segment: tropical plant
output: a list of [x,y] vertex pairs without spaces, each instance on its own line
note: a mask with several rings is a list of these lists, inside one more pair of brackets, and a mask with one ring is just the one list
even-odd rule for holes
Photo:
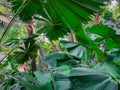
[[[45,90],[119,90],[120,74],[119,69],[120,69],[119,65],[120,65],[119,59],[120,45],[119,47],[120,41],[119,39],[120,35],[116,35],[116,31],[112,28],[102,24],[92,25],[87,27],[83,27],[87,22],[91,20],[92,16],[90,15],[94,15],[100,8],[99,6],[103,6],[104,5],[101,1],[95,0],[37,0],[7,0],[12,4],[12,9],[15,13],[12,19],[3,33],[1,40],[2,41],[9,29],[14,19],[18,16],[21,21],[25,22],[25,25],[27,32],[28,37],[23,39],[17,39],[11,42],[7,43],[7,45],[13,45],[15,48],[15,52],[11,53],[13,57],[12,56],[13,61],[17,62],[22,64],[31,60],[32,72],[26,73],[17,73],[18,71],[14,69],[13,73],[6,75],[10,78],[3,84],[2,83],[3,90],[12,89],[17,85],[19,89],[32,90],[36,90],[40,89]],[[45,35],[48,40],[54,44],[53,40],[60,40],[61,48],[61,52],[57,52],[47,55],[43,55],[40,44],[38,42],[41,34]],[[71,41],[67,40],[61,40],[68,35],[71,34],[75,36],[76,42]],[[34,33],[34,23],[36,24],[35,20],[40,21],[42,24],[38,30]],[[37,65],[41,67],[41,71],[34,71],[39,69],[35,66]],[[38,50],[41,55],[36,55]],[[39,58],[39,62],[36,60]],[[37,64],[36,65],[36,61],[38,62]],[[12,87],[9,86],[12,85]]]

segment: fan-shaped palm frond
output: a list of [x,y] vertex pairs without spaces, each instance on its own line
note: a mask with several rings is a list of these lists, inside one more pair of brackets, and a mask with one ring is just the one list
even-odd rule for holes
[[32,39],[30,41],[30,39],[26,41],[25,41],[23,45],[23,47],[19,47],[19,50],[15,52],[13,53],[15,53],[14,56],[14,57],[17,62],[22,64],[30,59],[36,58],[37,54],[38,45],[34,42],[36,41]]
[[[24,21],[28,21],[32,19],[35,15],[39,15],[47,19],[51,23],[50,25],[51,29],[50,27],[47,31],[45,27],[44,30],[45,28],[44,32],[51,40],[58,39],[58,37],[64,37],[62,36],[69,31],[65,29],[66,27],[71,30],[73,30],[78,38],[78,42],[79,40],[81,43],[81,35],[83,40],[84,38],[84,41],[82,40],[82,43],[85,43],[91,46],[96,52],[98,56],[102,59],[104,58],[104,56],[102,52],[99,49],[93,42],[86,34],[83,29],[79,29],[82,27],[82,23],[85,23],[90,20],[91,13],[92,14],[93,14],[98,11],[99,7],[100,6],[104,5],[101,1],[95,0],[85,0],[87,1],[79,0],[64,0],[66,1],[58,0],[45,0],[47,1],[42,0],[38,1],[39,0],[28,0],[30,1],[26,1],[26,4],[22,10],[19,15],[20,19]],[[9,0],[7,1],[11,2],[13,7],[12,8],[14,12],[15,10],[15,13],[22,4],[23,4],[23,0]],[[57,20],[58,21],[60,21],[60,25],[56,25]],[[54,34],[55,38],[50,36],[53,36]],[[62,26],[62,27],[60,26],[61,24]],[[57,37],[56,37],[57,35],[59,36]],[[84,42],[85,40],[87,42]],[[57,24],[59,24],[58,22]],[[59,34],[57,34],[58,32]]]

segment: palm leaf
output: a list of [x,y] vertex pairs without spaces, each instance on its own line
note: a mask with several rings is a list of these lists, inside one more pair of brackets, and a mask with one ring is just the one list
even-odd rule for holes
[[[103,5],[104,4],[99,1],[95,0],[86,1],[80,0],[67,0],[63,1],[59,0],[47,0],[44,2],[45,1],[30,0],[32,1],[28,1],[26,7],[24,7],[23,12],[22,11],[19,15],[21,19],[21,20],[26,21],[31,20],[33,15],[34,17],[37,13],[38,14],[42,16],[50,21],[52,21],[53,26],[52,29],[50,27],[50,30],[44,30],[49,34],[45,34],[52,40],[54,40],[53,33],[54,31],[55,39],[58,39],[57,35],[60,37],[64,37],[62,36],[65,35],[66,31],[68,31],[64,28],[61,28],[64,27],[66,27],[70,29],[71,30],[73,30],[78,38],[78,40],[80,43],[82,38],[83,39],[85,40],[81,43],[85,44],[85,43],[91,46],[96,52],[100,59],[101,60],[105,58],[103,54],[99,49],[93,42],[86,34],[83,29],[80,29],[82,25],[82,23],[88,21],[90,19],[90,15],[95,13],[100,8],[98,7]],[[21,5],[23,1],[21,0],[14,0],[16,1],[9,0],[12,1],[13,7],[13,9],[16,13],[16,11],[20,5]],[[61,26],[56,26],[54,22],[55,22],[59,21],[57,19],[61,20],[60,21],[60,25],[62,23],[62,27]],[[59,28],[58,30],[55,28]],[[62,32],[61,34],[60,31],[62,31]],[[63,33],[64,30],[65,32],[65,33]],[[49,11],[53,10],[52,11],[52,12]],[[57,34],[58,32],[60,34]],[[33,6],[35,7],[32,7]],[[60,18],[57,18],[58,17]],[[85,41],[87,42],[84,42]]]
[[104,73],[104,72],[100,70],[96,70],[87,68],[81,68],[79,69],[73,69],[71,72],[71,76],[68,78],[71,80],[73,87],[69,90],[118,90],[118,82],[115,82],[111,79],[113,78],[111,78]]
[[87,32],[101,36],[95,39],[96,42],[100,42],[104,40],[105,40],[105,47],[108,51],[109,50],[116,48],[120,48],[119,43],[120,45],[120,40],[117,38],[120,38],[120,35],[117,35],[115,30],[113,28],[106,26],[102,24],[97,24],[99,25],[95,25],[86,29]]
[[43,60],[50,64],[50,65],[54,67],[57,66],[62,65],[60,64],[64,65],[62,64],[70,65],[74,64],[72,65],[77,64],[77,60],[79,63],[81,59],[72,55],[65,53],[53,53],[51,54],[44,57],[43,56]]
[[81,45],[83,44],[77,43],[70,41],[61,40],[60,42],[62,45],[67,51],[68,53],[69,51],[69,54],[82,59],[83,60],[89,60],[90,54],[91,54],[90,51],[91,53],[90,47],[85,47]]
[[19,63],[23,63],[27,61],[31,58],[31,59],[36,58],[37,54],[38,45],[36,44],[34,39],[29,39],[25,41],[23,45],[23,46],[18,48],[18,51],[14,52],[14,59]]
[[29,90],[52,90],[52,86],[50,82],[51,80],[51,75],[48,73],[45,74],[40,72],[36,72],[34,73],[35,77],[33,77],[33,75],[26,73],[22,73],[22,77],[20,78],[18,78],[19,83],[24,87]]
[[49,40],[58,40],[59,38],[63,38],[66,34],[67,36],[69,32],[70,34],[70,32],[69,28],[63,26],[63,25],[60,21],[54,22],[55,21],[52,22],[48,21],[50,22],[46,22],[45,25],[46,26],[44,26],[39,30],[38,30],[36,34],[39,34],[37,35],[44,33]]

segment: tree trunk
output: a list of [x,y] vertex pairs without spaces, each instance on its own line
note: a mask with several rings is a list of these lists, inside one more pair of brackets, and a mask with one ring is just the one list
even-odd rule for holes
[[[30,22],[29,20],[29,22],[25,24],[27,31],[28,36],[31,36],[34,32],[34,23],[32,19]],[[32,58],[31,64],[32,66],[32,72],[36,71],[37,67],[36,65],[36,61],[35,58]]]
[[61,50],[55,45],[54,41],[50,41],[51,44],[55,52],[59,52]]
[[27,31],[28,36],[32,35],[34,32],[34,27],[33,23],[34,23],[32,19],[30,22],[29,20],[29,22],[25,24]]
[[95,18],[95,23],[98,24],[100,23],[99,17],[99,13],[96,13]]
[[32,68],[32,72],[36,71],[37,69],[36,64],[36,60],[34,59],[33,58],[31,62]]
[[76,42],[76,39],[73,33],[72,32],[69,36],[69,39],[74,42]]

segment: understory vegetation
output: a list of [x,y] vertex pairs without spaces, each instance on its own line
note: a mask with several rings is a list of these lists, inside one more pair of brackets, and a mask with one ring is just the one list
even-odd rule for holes
[[0,90],[120,90],[120,6],[119,2],[104,2],[101,0],[1,0],[0,3]]

